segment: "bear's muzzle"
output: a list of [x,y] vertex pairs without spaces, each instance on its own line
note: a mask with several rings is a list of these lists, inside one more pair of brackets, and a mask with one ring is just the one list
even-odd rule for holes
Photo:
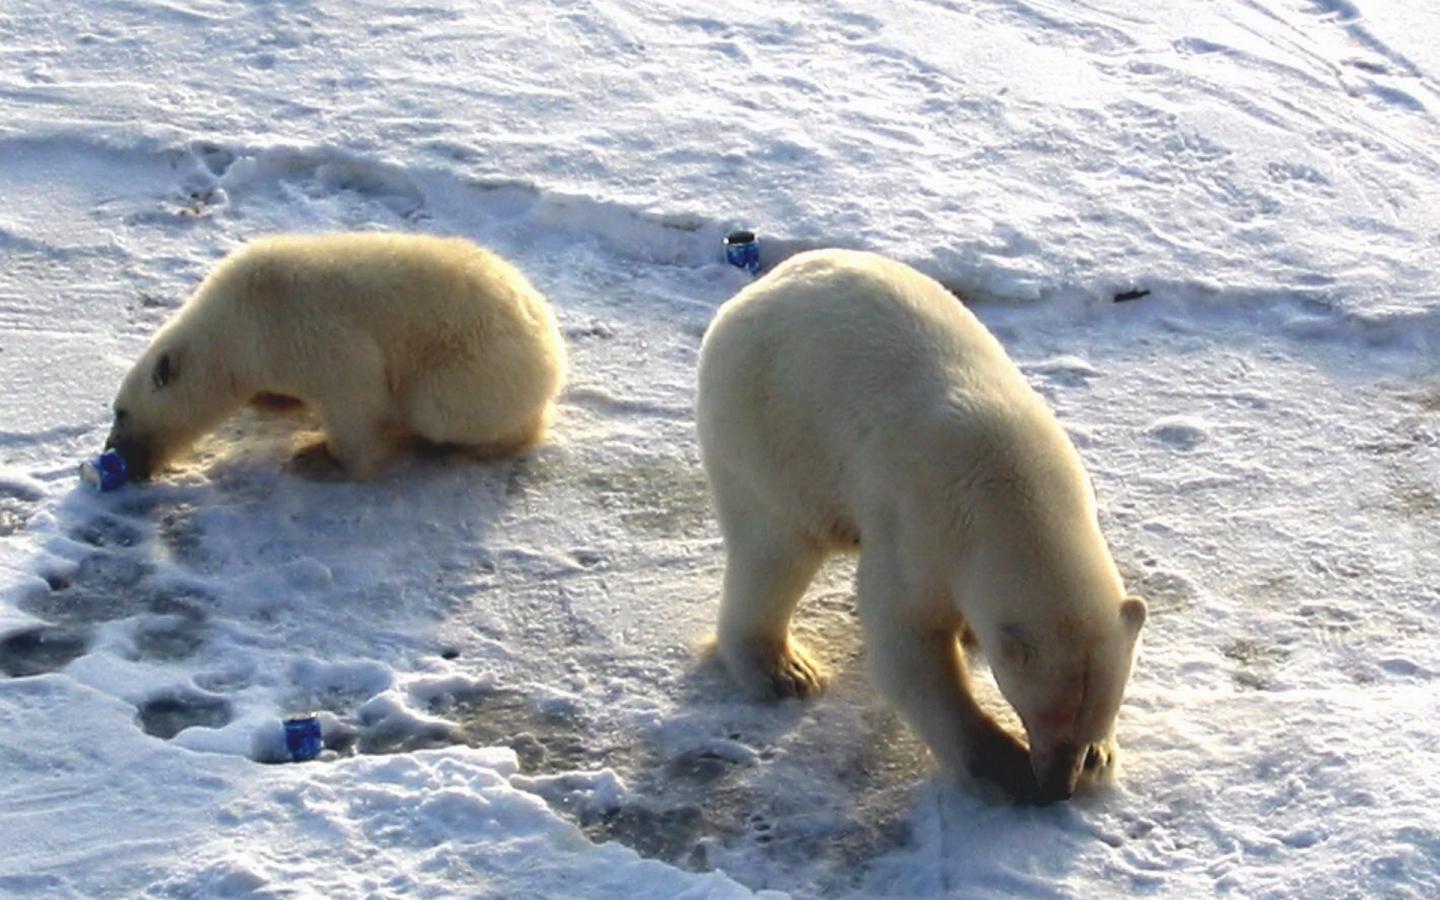
[[1082,772],[1086,754],[1082,748],[1072,743],[1061,743],[1046,748],[1031,747],[1031,764],[1039,790],[1036,800],[1040,805],[1071,799]]
[[136,438],[127,433],[117,424],[111,429],[105,444],[105,450],[116,450],[124,459],[129,480],[138,482],[148,480],[152,472],[154,455],[147,442]]

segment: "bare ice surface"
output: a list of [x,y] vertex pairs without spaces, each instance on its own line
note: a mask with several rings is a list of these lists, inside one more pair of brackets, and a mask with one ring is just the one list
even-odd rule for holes
[[[1440,12],[1400,0],[833,2],[358,3],[185,0],[160,4],[19,1],[0,12],[0,772],[0,893],[18,896],[749,896],[1052,896],[1429,897],[1440,894],[1440,369]],[[795,627],[832,673],[831,690],[810,703],[747,703],[706,655],[723,562],[691,427],[694,357],[712,311],[750,279],[722,262],[721,239],[734,226],[758,231],[765,266],[807,246],[866,246],[914,263],[966,296],[1057,411],[1092,471],[1116,560],[1152,612],[1119,726],[1122,773],[1115,787],[1038,811],[993,806],[937,778],[923,750],[868,687],[847,562],[828,565],[802,605]],[[266,231],[411,230],[468,235],[516,261],[557,306],[574,371],[549,440],[517,460],[409,459],[364,484],[310,480],[287,461],[316,425],[302,415],[245,411],[154,484],[99,495],[79,487],[74,466],[102,447],[115,385],[147,340],[224,252]],[[317,711],[327,750],[317,762],[284,765],[283,716]]]

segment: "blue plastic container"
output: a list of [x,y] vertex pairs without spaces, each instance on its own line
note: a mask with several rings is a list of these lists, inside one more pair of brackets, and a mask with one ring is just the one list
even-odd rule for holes
[[323,749],[322,731],[318,717],[314,713],[287,717],[284,721],[284,726],[286,746],[292,760],[296,762],[308,761],[317,757]]
[[746,230],[731,232],[725,239],[725,247],[726,259],[731,265],[748,270],[753,275],[757,274],[760,268],[759,246],[758,239],[754,232]]
[[111,491],[125,484],[128,479],[128,470],[124,458],[118,451],[112,449],[106,451],[92,461],[86,461],[79,466],[79,475],[83,483],[98,491]]

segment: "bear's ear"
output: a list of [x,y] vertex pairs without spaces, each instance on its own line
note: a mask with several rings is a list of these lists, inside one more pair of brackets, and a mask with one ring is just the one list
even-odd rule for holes
[[1141,598],[1133,595],[1126,598],[1121,604],[1120,611],[1122,621],[1132,635],[1137,635],[1147,620],[1148,609],[1146,602]]
[[1022,668],[1030,664],[1038,654],[1038,647],[1032,634],[1023,626],[1015,624],[1001,626],[1000,635],[1001,640],[1000,657],[1013,667]]
[[167,351],[160,356],[152,371],[152,381],[156,389],[164,388],[178,376],[178,361],[175,353]]

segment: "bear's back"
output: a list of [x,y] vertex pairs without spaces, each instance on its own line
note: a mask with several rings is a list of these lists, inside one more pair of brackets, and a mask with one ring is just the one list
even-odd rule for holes
[[530,317],[544,301],[519,271],[498,256],[466,240],[422,235],[381,233],[352,233],[328,235],[279,235],[253,240],[226,258],[197,293],[199,303],[240,304],[257,313],[300,320],[320,316],[352,321],[361,327],[405,335],[416,331],[437,334],[480,327],[501,327],[507,319]]
[[909,267],[869,253],[829,249],[798,255],[737,295],[721,309],[702,344],[697,404],[700,435],[708,457],[766,481],[755,488],[809,508],[835,501],[848,510],[867,503],[865,497],[952,495],[956,481],[1001,479],[1036,483],[1037,494],[1058,480],[1067,495],[1078,458],[1051,413],[989,331],[944,286]]
[[997,341],[959,300],[937,282],[907,266],[867,252],[826,249],[797,255],[723,306],[702,346],[702,386],[724,391],[724,382],[744,388],[779,420],[844,419],[851,428],[856,422],[913,424],[940,408],[958,401],[980,405],[1007,394],[1029,395],[1028,387]]

